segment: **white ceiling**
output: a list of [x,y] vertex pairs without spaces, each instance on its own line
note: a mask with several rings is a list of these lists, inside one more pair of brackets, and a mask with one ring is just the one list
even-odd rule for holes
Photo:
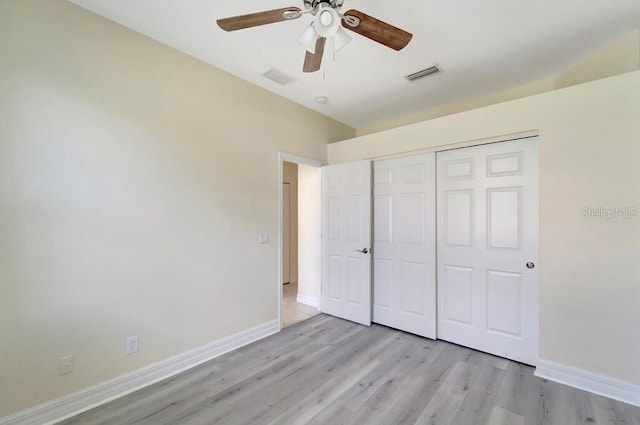
[[[361,128],[432,107],[516,86],[551,76],[567,68],[590,52],[624,33],[640,26],[640,0],[443,0],[411,0],[393,1],[371,0],[346,0],[342,11],[356,9],[413,33],[413,39],[404,50],[397,52],[351,32],[354,40],[338,53],[335,59],[326,51],[322,70],[312,74],[302,73],[304,50],[296,41],[311,19],[308,15],[296,20],[231,32],[226,32],[218,28],[215,21],[220,18],[291,6],[303,8],[301,0],[70,0],[74,3],[278,94],[356,128]],[[260,76],[272,67],[296,79],[285,88]],[[435,64],[441,67],[443,73],[411,83],[404,76]],[[324,106],[314,102],[317,96],[325,96],[330,100]]]

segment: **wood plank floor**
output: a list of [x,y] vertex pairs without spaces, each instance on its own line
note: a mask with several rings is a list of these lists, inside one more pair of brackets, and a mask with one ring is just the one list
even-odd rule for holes
[[278,334],[232,352],[186,372],[65,421],[63,425],[131,425],[171,425],[318,424],[398,425],[403,424],[490,425],[563,425],[592,424],[640,425],[640,408],[618,402],[535,377],[531,367],[441,341],[433,341],[380,326],[365,327],[324,315],[320,315],[286,329]]

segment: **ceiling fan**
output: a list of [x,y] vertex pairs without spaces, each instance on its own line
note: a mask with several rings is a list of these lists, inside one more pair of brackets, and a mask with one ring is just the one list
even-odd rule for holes
[[221,19],[217,20],[218,26],[226,31],[233,31],[263,25],[296,19],[306,14],[314,15],[313,20],[297,40],[307,49],[303,69],[304,73],[314,72],[320,69],[327,39],[332,39],[335,53],[351,41],[351,37],[343,29],[350,30],[397,51],[403,49],[411,40],[412,34],[375,18],[357,10],[350,10],[344,13],[339,13],[345,0],[303,0],[305,9],[290,7]]

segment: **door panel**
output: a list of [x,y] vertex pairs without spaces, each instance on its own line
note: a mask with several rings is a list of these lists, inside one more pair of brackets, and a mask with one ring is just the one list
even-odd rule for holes
[[321,310],[325,313],[366,325],[371,324],[371,254],[359,252],[365,248],[370,252],[371,244],[371,161],[360,161],[351,163],[328,166],[322,169],[322,294]]
[[447,191],[444,195],[444,213],[445,233],[444,235],[447,246],[455,245],[460,246],[471,246],[473,242],[474,195],[473,191],[466,190],[464,191]]
[[[383,309],[391,309],[393,305],[393,260],[386,259],[374,258],[374,262],[373,266],[374,270],[374,311],[376,306]],[[376,321],[377,316],[374,316],[374,321]]]
[[529,364],[535,364],[538,354],[537,317],[538,295],[538,270],[526,268],[527,262],[537,263],[538,251],[538,183],[537,138],[521,140],[442,152],[437,154],[438,178],[438,337],[456,343]]
[[423,244],[425,236],[425,206],[426,206],[424,193],[421,192],[417,193],[402,193],[398,195],[398,216],[399,214],[398,238],[406,244]]
[[510,188],[488,189],[487,192],[487,239],[487,247],[490,249],[510,249],[519,250],[521,246],[522,222],[522,187]]
[[431,338],[436,337],[435,239],[435,154],[429,154],[375,162],[374,169],[374,291],[373,318],[374,322]]
[[487,331],[497,333],[512,337],[522,338],[522,303],[521,299],[522,285],[522,274],[489,270],[487,273]]
[[424,287],[423,283],[425,280],[425,263],[400,262],[400,279],[399,284],[401,313],[411,315],[423,316],[425,312],[424,305]]
[[444,301],[442,307],[444,318],[447,321],[472,326],[472,320],[472,268],[445,265],[444,270],[444,277],[442,286],[443,291]]

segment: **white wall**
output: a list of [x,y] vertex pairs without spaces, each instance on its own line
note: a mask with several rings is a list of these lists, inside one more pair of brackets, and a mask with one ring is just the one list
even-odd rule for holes
[[640,208],[640,74],[640,70],[618,76],[410,125],[329,145],[329,162],[336,163],[396,154],[438,150],[447,147],[476,144],[484,140],[508,139],[511,135],[521,133],[539,133],[540,201],[540,358],[636,384],[640,384],[640,264],[640,219],[584,219],[581,208]]
[[299,251],[298,264],[299,277],[298,282],[298,302],[316,307],[319,306],[320,299],[321,277],[321,183],[321,168],[306,165],[298,164],[298,211],[299,215],[298,226],[298,247]]
[[[3,0],[0,9],[0,417],[114,377],[277,318],[279,151],[284,151],[324,161],[327,142],[353,137],[353,130],[63,1],[37,0]],[[75,373],[58,377],[58,357],[70,354],[76,355]],[[124,356],[126,336],[140,335],[140,354]],[[272,241],[267,245],[258,245],[257,234],[268,231]]]

